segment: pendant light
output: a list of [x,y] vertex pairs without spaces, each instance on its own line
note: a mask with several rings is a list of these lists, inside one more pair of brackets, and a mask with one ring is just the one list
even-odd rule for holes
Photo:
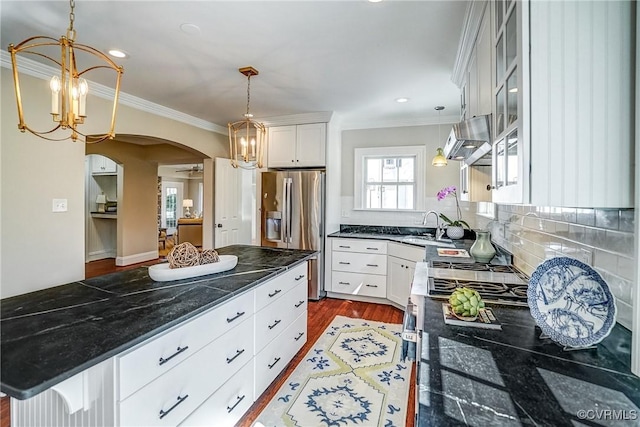
[[253,115],[249,112],[250,104],[250,78],[259,74],[258,70],[252,67],[239,68],[239,72],[247,77],[247,109],[243,120],[228,124],[230,148],[231,163],[234,168],[254,169],[263,167],[262,158],[262,154],[266,130],[265,125],[252,119]]
[[[54,141],[69,139],[76,141],[80,135],[85,138],[85,142],[98,142],[114,138],[115,120],[121,79],[123,68],[115,64],[107,55],[92,47],[75,42],[76,34],[73,26],[75,17],[74,10],[76,1],[70,0],[69,26],[65,35],[57,39],[45,36],[37,36],[31,37],[15,45],[11,43],[8,48],[11,55],[12,66],[19,121],[18,127],[21,132],[28,131],[41,138]],[[33,129],[26,123],[19,80],[19,58],[28,56],[44,58],[52,61],[59,70],[51,79],[49,84],[51,104],[50,112],[54,125],[53,129],[40,131]],[[85,78],[85,74],[98,69],[104,69],[116,72],[115,87],[109,130],[101,135],[92,135],[88,138],[79,128],[87,120],[86,102],[89,86]],[[55,58],[46,53],[52,49],[61,56]],[[77,69],[77,63],[83,64],[87,68]]]
[[[445,156],[441,147],[438,147],[436,151],[436,156],[432,160],[432,165],[438,167],[447,166],[447,160]],[[446,107],[442,106],[436,106],[435,109],[438,113],[438,141],[440,141],[440,112]]]

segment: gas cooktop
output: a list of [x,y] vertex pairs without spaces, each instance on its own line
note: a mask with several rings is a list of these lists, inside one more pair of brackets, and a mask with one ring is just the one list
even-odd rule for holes
[[513,266],[478,263],[456,263],[436,261],[431,261],[429,268],[429,286],[428,295],[436,298],[447,299],[456,288],[467,287],[477,290],[485,302],[521,306],[527,306],[527,299],[528,277]]

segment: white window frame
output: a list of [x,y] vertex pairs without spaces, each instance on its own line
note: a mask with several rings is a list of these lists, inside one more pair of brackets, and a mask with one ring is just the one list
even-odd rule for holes
[[[426,147],[422,145],[418,146],[395,146],[364,148],[355,148],[354,153],[354,210],[379,211],[408,212],[424,211],[426,169],[425,165],[426,153]],[[415,157],[414,168],[416,193],[414,209],[390,209],[366,208],[365,197],[367,183],[364,176],[365,164],[366,157]]]

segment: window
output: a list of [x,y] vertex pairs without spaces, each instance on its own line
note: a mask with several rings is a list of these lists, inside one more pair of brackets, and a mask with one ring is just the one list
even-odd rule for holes
[[355,209],[383,210],[422,210],[425,148],[421,146],[413,147],[384,147],[355,149]]

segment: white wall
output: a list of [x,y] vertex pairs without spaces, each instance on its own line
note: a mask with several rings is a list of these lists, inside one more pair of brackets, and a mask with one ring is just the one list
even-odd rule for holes
[[[454,185],[459,188],[459,161],[450,161],[446,167],[435,167],[431,165],[431,160],[436,153],[436,149],[443,146],[452,124],[441,124],[439,133],[437,125],[432,125],[392,128],[385,128],[354,130],[343,131],[341,144],[341,224],[413,226],[421,225],[424,211],[367,211],[354,209],[354,148],[394,146],[426,145],[425,192],[424,196],[426,211],[433,210],[444,213],[449,217],[456,217],[455,199],[450,196],[442,201],[437,201],[436,194],[442,187]],[[473,227],[475,223],[475,205],[461,201],[462,218]],[[435,217],[431,214],[427,226],[435,226]]]
[[[1,101],[0,151],[1,155],[0,196],[2,207],[0,219],[2,225],[0,295],[6,297],[84,278],[84,177],[85,151],[84,144],[69,141],[49,142],[27,133],[21,134],[17,127],[18,121],[12,79],[9,69],[0,68],[2,84]],[[48,103],[44,102],[30,109],[32,116],[43,118],[32,125],[42,129],[50,125]],[[52,213],[52,202],[54,198],[67,199],[68,211],[63,213]],[[21,83],[26,88],[43,81],[25,78]]]
[[[53,142],[44,140],[28,133],[23,134],[18,131],[16,105],[11,73],[8,69],[0,68],[1,85],[0,176],[0,203],[3,208],[0,214],[1,239],[0,246],[0,296],[7,297],[74,281],[84,279],[84,171],[85,143],[65,141]],[[222,135],[125,106],[119,105],[115,132],[137,135],[147,135],[178,142],[211,157],[226,156],[226,138]],[[148,212],[151,238],[129,243],[118,249],[120,254],[126,257],[157,252],[156,211],[154,207]],[[49,127],[49,102],[25,104],[28,123],[41,130]],[[110,111],[110,102],[90,95],[87,102],[88,122],[84,127],[87,133],[99,133],[102,129],[92,128],[91,117],[105,114]],[[47,93],[47,81],[23,75],[20,82],[24,92],[29,92],[30,99]],[[149,185],[153,190],[149,196],[149,203],[155,206],[157,164],[139,170],[150,176]],[[52,201],[55,197],[68,200],[68,211],[64,213],[52,213]],[[138,221],[140,217],[133,212],[122,220]],[[127,204],[137,204],[141,200],[124,200],[119,210]],[[130,178],[138,171],[124,171]]]

